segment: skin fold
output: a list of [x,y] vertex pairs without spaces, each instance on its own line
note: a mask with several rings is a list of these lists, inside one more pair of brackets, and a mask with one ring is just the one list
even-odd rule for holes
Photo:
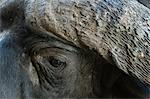
[[25,22],[24,7],[21,3],[11,2],[13,3],[6,3],[4,7],[1,7],[0,16],[0,98],[23,99],[28,99],[33,98],[44,99],[67,98],[130,98],[148,98],[150,93],[150,86],[147,84],[134,77],[134,75],[128,75],[123,72],[115,66],[109,63],[101,56],[95,50],[89,49],[86,47],[80,48],[76,46],[72,43],[63,39],[57,35],[55,35],[51,32],[44,31],[32,28]]

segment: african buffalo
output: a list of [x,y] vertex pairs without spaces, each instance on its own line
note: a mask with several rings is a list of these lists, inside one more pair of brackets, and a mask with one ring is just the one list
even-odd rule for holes
[[[32,98],[50,99],[57,98],[147,98],[150,96],[149,73],[148,67],[147,67],[141,63],[147,62],[150,57],[146,58],[145,54],[136,49],[140,54],[135,54],[142,59],[137,60],[142,64],[136,65],[136,60],[132,54],[133,50],[128,50],[133,40],[132,39],[138,36],[130,36],[136,31],[137,26],[140,24],[135,25],[136,22],[141,22],[140,19],[146,20],[145,17],[150,15],[150,10],[137,2],[133,3],[134,0],[67,0],[4,0],[0,0],[0,98],[5,98],[16,99],[21,98],[25,99]],[[141,12],[141,17],[134,16],[133,13],[137,13]],[[150,45],[149,41],[145,41],[148,47],[142,47],[146,50]],[[141,28],[148,29],[141,26],[138,27],[142,30]],[[146,9],[142,13],[140,9]],[[135,43],[140,49],[139,43]],[[122,59],[117,55],[122,55]],[[145,66],[142,70],[140,66]],[[134,12],[128,14],[128,11]],[[131,62],[130,59],[135,59]],[[128,22],[132,24],[125,24]],[[137,34],[144,32],[137,32]],[[141,37],[145,37],[142,34]]]

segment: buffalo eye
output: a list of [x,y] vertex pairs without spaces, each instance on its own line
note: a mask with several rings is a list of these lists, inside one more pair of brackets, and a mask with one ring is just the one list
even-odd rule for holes
[[66,62],[59,59],[53,57],[49,57],[48,60],[51,65],[52,66],[56,68],[62,68],[66,67]]

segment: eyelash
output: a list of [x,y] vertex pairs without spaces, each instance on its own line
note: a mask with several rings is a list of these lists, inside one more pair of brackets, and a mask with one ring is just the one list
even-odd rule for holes
[[51,66],[53,66],[55,68],[62,68],[66,67],[67,64],[66,61],[63,61],[54,57],[51,56],[47,58],[47,59]]

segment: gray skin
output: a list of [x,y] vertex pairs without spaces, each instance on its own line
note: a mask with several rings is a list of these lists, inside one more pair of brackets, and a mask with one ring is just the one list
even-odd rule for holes
[[23,6],[21,5],[14,9],[16,2],[1,8],[0,17],[0,98],[22,99],[23,98],[47,98],[51,99],[56,98],[96,98],[103,97],[108,98],[121,97],[125,98],[129,97],[131,98],[135,97],[140,98],[149,97],[149,86],[137,79],[132,76],[127,75],[120,70],[114,66],[110,64],[100,56],[94,51],[87,48],[78,48],[71,43],[66,41],[51,33],[36,31],[35,29],[28,27],[28,24],[25,24],[25,21],[23,11]]

